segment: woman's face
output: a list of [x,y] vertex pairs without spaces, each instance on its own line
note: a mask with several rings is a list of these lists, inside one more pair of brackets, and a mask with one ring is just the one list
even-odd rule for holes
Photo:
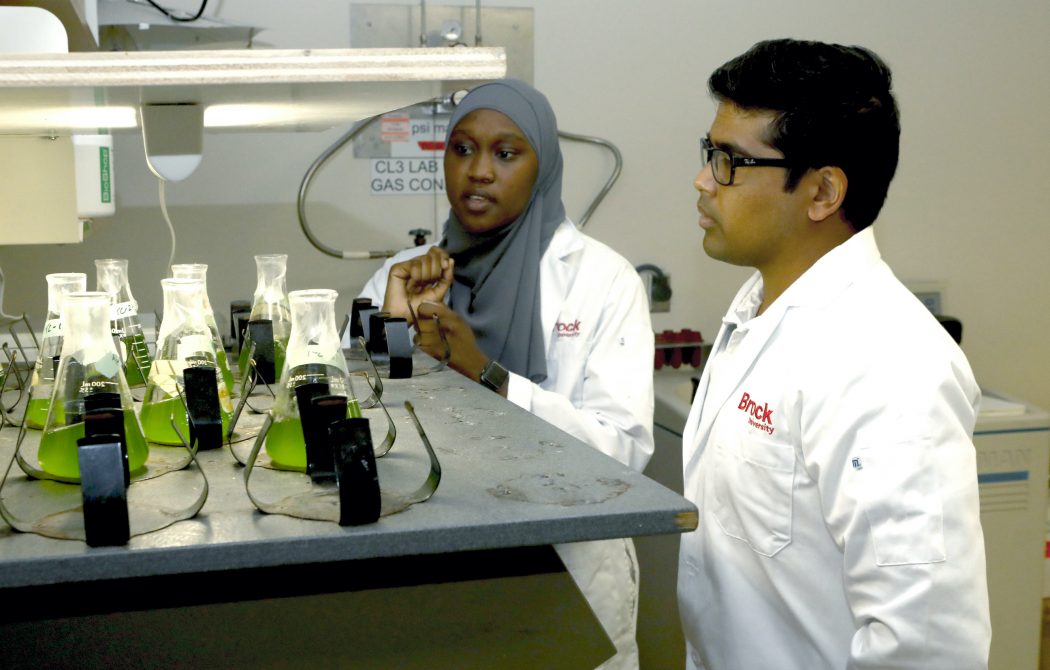
[[444,157],[444,169],[447,195],[452,209],[466,231],[477,234],[502,228],[517,219],[528,203],[538,173],[539,159],[524,134],[512,120],[498,111],[487,109],[476,109],[462,118],[451,133]]

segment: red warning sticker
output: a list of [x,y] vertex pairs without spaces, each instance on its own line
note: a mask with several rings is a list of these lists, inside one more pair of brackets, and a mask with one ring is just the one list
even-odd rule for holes
[[402,142],[410,140],[411,136],[411,122],[409,117],[405,115],[386,115],[380,118],[381,128],[380,135],[383,142]]

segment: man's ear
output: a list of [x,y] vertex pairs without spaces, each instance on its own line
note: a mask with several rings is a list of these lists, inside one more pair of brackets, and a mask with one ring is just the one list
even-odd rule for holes
[[811,221],[818,222],[824,220],[841,210],[841,206],[846,194],[848,183],[847,176],[841,168],[832,166],[826,166],[815,171],[814,177],[817,181],[817,189],[808,209],[808,214]]

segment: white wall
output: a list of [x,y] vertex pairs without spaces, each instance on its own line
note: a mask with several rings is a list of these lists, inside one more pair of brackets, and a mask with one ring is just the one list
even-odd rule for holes
[[[670,314],[654,315],[656,329],[692,327],[713,338],[725,306],[748,271],[709,261],[701,250],[692,179],[699,166],[698,140],[714,116],[705,81],[711,70],[760,39],[783,36],[862,44],[880,53],[893,69],[903,125],[901,164],[876,230],[885,257],[904,280],[938,280],[946,285],[946,311],[965,322],[964,347],[981,382],[1050,407],[1050,264],[1044,257],[1049,248],[1050,172],[1050,5],[1044,0],[1007,0],[1003,2],[810,0],[804,3],[604,0],[484,1],[484,6],[533,6],[535,13],[535,84],[549,95],[564,129],[606,137],[620,146],[626,163],[620,180],[587,226],[587,232],[617,248],[634,263],[653,262],[670,272],[675,293]],[[336,287],[345,305],[379,262],[346,262],[324,256],[307,244],[295,219],[295,197],[302,175],[314,158],[345,129],[338,128],[318,134],[208,134],[201,168],[186,181],[169,185],[167,197],[178,234],[177,262],[209,262],[211,299],[220,313],[232,298],[249,297],[255,284],[252,253],[283,250],[290,254],[289,287]],[[4,310],[42,315],[45,304],[44,273],[91,270],[92,258],[130,256],[132,288],[144,308],[158,307],[170,242],[157,205],[156,185],[145,166],[140,138],[132,134],[116,138],[117,216],[99,221],[84,244],[64,247],[0,247],[0,261],[9,281]],[[313,185],[308,212],[317,235],[336,248],[382,248],[408,245],[407,229],[436,221],[444,210],[440,202],[423,196],[395,200],[367,195],[368,162],[351,159],[349,150],[338,156]],[[344,47],[349,46],[349,2],[329,0],[303,0],[295,3],[224,0],[214,6],[220,18],[266,27],[256,44],[280,47]],[[611,161],[596,149],[567,145],[567,206],[578,217],[603,180]],[[886,347],[907,347],[907,334],[886,329]]]

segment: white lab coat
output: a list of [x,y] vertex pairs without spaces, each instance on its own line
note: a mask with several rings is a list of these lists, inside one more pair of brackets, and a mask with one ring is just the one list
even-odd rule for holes
[[[640,278],[628,261],[603,244],[579,232],[568,219],[559,226],[542,258],[540,274],[542,327],[547,334],[547,379],[538,385],[515,373],[510,376],[507,399],[633,469],[642,471],[653,452],[653,378],[654,338],[646,299]],[[619,651],[603,668],[638,668],[636,636],[638,570],[632,541],[616,539],[555,546],[557,551]],[[407,250],[390,259],[373,276],[359,296],[371,298],[374,304],[382,304],[390,266],[426,252],[426,246]]]
[[990,633],[983,538],[979,517],[976,460],[972,434],[980,393],[964,355],[946,333],[882,262],[870,228],[825,255],[759,316],[752,318],[762,297],[758,273],[740,290],[724,321],[702,379],[683,436],[684,488],[702,514],[698,530],[681,538],[678,594],[691,668],[813,670],[819,668],[957,670],[987,667]]

